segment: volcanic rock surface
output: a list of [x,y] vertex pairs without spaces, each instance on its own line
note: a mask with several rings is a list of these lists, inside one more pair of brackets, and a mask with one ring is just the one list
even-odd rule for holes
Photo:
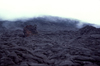
[[[23,34],[24,36],[23,30],[19,29],[15,30],[10,30],[6,29],[0,32],[0,66],[100,66],[100,28],[96,28],[92,26],[86,26],[80,29],[75,30],[77,31],[71,30],[62,30],[50,31],[52,30],[46,31],[43,30],[39,31],[40,30],[36,31],[39,33],[36,35],[32,35],[27,37],[23,37]],[[37,29],[39,29],[38,25],[37,24]]]

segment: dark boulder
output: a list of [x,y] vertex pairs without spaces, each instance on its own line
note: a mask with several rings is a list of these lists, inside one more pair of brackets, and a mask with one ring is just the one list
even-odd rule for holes
[[33,25],[26,25],[28,26],[24,27],[23,31],[24,33],[25,38],[26,37],[36,34],[38,34],[37,29],[37,25],[31,26]]

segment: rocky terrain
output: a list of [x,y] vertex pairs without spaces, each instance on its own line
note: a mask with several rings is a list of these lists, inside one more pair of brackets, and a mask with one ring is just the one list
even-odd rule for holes
[[[63,26],[64,24],[60,23],[62,24],[57,23],[57,24],[53,22],[47,23],[43,22],[42,24],[44,25],[40,26],[42,25],[39,23],[34,23],[36,24],[37,24],[37,28],[38,34],[26,37],[23,37],[24,33],[23,34],[23,29],[15,29],[9,30],[3,26],[0,30],[1,30],[0,35],[0,66],[100,66],[100,28],[96,28],[92,26],[84,26],[83,28],[77,29],[79,28],[74,28],[74,24],[68,23],[67,25]],[[22,28],[31,23],[31,25],[34,24],[31,20],[29,24],[29,20],[27,25],[25,21],[24,25],[22,22],[21,24],[22,27],[19,28]],[[16,26],[13,27],[17,27],[21,25],[19,24],[17,22]],[[12,24],[11,26],[8,28],[12,28]],[[4,25],[6,24],[1,23]],[[68,26],[68,24],[69,24],[71,25]],[[55,25],[56,27],[56,28],[54,27]],[[51,26],[52,24],[52,28]],[[44,27],[42,28],[40,27]],[[58,27],[59,26],[61,27]]]

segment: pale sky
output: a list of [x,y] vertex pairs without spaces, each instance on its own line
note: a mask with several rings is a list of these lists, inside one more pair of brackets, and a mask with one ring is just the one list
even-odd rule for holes
[[97,24],[99,24],[100,26],[100,0],[0,0],[0,18],[11,20],[18,18],[33,17],[45,15],[57,16],[61,17],[72,18],[80,20],[84,22],[92,23]]

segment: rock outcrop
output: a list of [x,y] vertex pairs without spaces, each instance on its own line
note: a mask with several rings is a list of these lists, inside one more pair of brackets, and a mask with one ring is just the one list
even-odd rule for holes
[[82,36],[84,34],[88,34],[95,33],[93,32],[97,29],[95,27],[87,25],[87,26],[84,27],[79,30],[79,32]]
[[38,33],[37,30],[37,25],[31,26],[33,25],[26,25],[28,26],[24,27],[23,32],[24,32],[24,36],[27,37]]

